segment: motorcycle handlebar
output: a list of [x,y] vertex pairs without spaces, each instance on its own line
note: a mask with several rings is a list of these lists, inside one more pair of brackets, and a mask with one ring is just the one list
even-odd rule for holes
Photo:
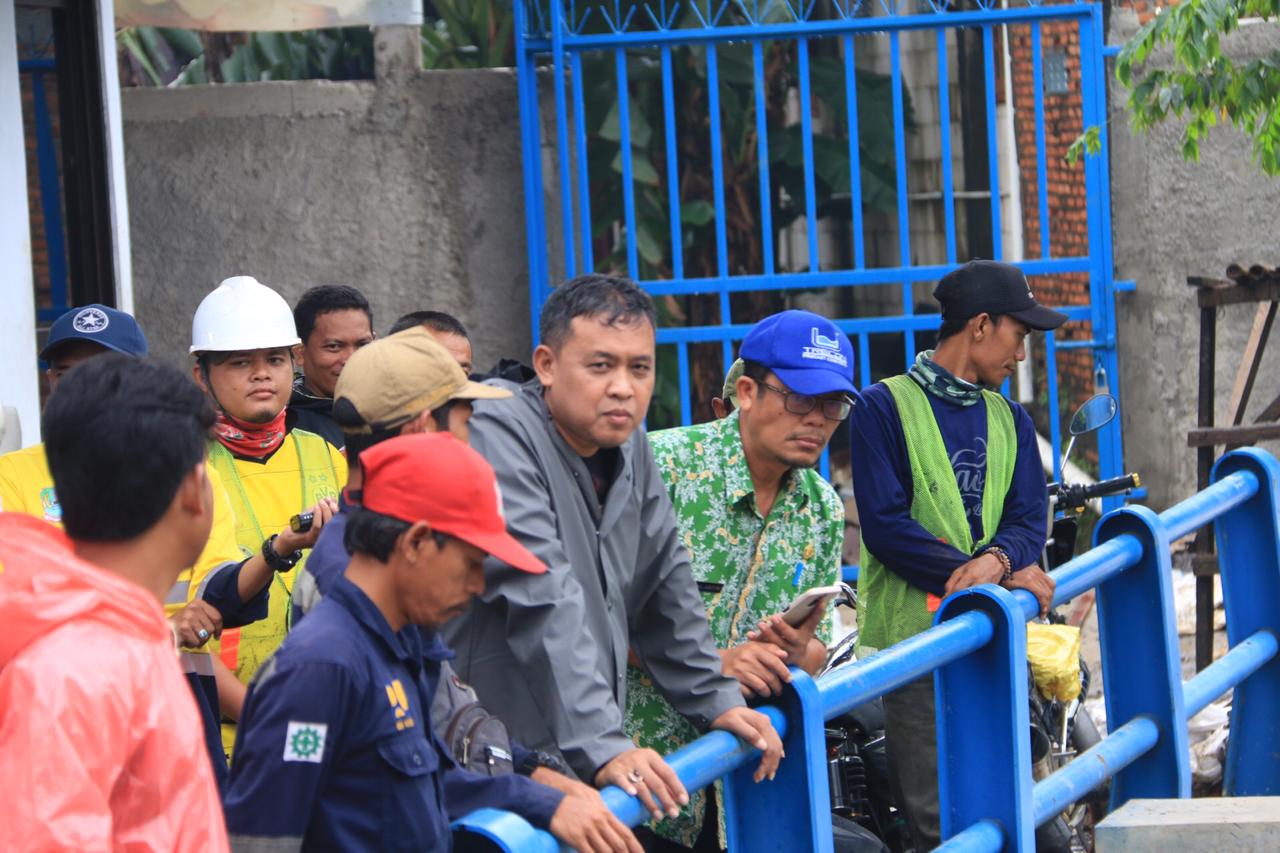
[[1140,476],[1136,473],[1130,473],[1122,476],[1108,479],[1092,484],[1069,484],[1065,486],[1059,483],[1049,483],[1049,494],[1057,496],[1057,507],[1063,509],[1083,507],[1089,500],[1127,492],[1140,486]]

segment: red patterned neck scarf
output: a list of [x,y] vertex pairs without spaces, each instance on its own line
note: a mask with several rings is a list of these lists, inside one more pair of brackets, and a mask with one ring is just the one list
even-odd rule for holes
[[283,442],[286,432],[285,425],[286,409],[282,409],[272,421],[261,424],[248,423],[233,417],[223,412],[219,413],[214,429],[217,439],[235,455],[259,459],[265,458],[275,451]]

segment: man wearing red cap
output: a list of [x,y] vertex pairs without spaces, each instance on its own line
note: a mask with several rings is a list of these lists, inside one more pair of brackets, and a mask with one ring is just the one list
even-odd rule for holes
[[[617,818],[519,775],[484,776],[459,768],[430,726],[430,708],[442,659],[449,653],[434,631],[463,611],[484,588],[483,562],[489,554],[518,570],[535,575],[547,567],[507,534],[495,474],[481,456],[445,432],[394,437],[363,452],[363,507],[351,515],[343,538],[353,557],[344,575],[258,672],[245,703],[226,808],[229,829],[238,842],[263,850],[275,845],[343,849],[414,849],[447,851],[451,846],[449,822],[484,806],[514,811],[579,851],[640,850]],[[424,631],[402,630],[414,624]]]

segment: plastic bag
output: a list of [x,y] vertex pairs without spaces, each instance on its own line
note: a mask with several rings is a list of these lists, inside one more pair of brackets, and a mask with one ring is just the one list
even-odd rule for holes
[[1081,687],[1079,663],[1081,643],[1080,628],[1071,626],[1028,623],[1027,628],[1027,654],[1036,686],[1044,697],[1065,702],[1078,698]]

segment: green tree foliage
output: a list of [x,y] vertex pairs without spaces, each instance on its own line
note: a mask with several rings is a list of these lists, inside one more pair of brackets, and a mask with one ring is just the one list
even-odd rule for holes
[[[1235,62],[1221,52],[1221,38],[1239,28],[1242,19],[1256,18],[1273,33],[1272,45],[1280,44],[1280,0],[1186,0],[1164,9],[1125,44],[1116,61],[1116,77],[1129,91],[1127,103],[1135,129],[1143,132],[1171,117],[1187,121],[1182,138],[1182,154],[1187,161],[1198,161],[1201,141],[1218,123],[1230,123],[1251,138],[1255,163],[1268,175],[1280,175],[1280,46],[1261,58],[1243,63]],[[1090,128],[1072,146],[1067,158],[1074,163],[1083,151],[1094,154],[1101,148],[1097,128]],[[1152,67],[1152,52],[1167,45],[1172,51],[1172,66]]]

